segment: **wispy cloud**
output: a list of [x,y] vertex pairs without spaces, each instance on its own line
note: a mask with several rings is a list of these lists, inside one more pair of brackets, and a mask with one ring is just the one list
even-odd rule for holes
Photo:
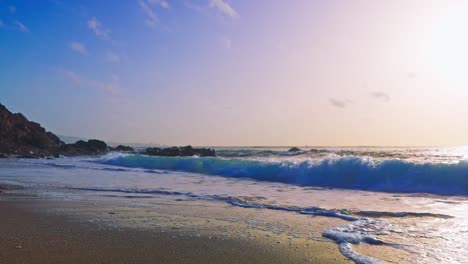
[[95,80],[87,80],[87,84],[92,87],[96,89],[100,90],[104,92],[112,94],[116,94],[117,90],[117,85],[113,83],[109,83]]
[[62,69],[61,72],[63,74],[68,78],[74,82],[75,83],[79,83],[81,79],[80,76],[76,73],[72,71],[66,69]]
[[14,14],[16,11],[16,7],[12,5],[13,6],[9,6],[9,9],[10,13]]
[[84,44],[83,44],[79,42],[71,42],[70,44],[70,48],[74,51],[81,54],[82,55],[87,55],[88,52],[87,49]]
[[238,17],[239,15],[235,9],[224,0],[210,0],[209,6],[216,9],[225,15],[229,16],[230,17]]
[[368,94],[376,99],[381,100],[385,102],[391,101],[389,100],[391,99],[390,96],[388,94],[380,91],[373,91]]
[[341,100],[333,98],[330,98],[329,101],[330,104],[335,107],[343,109],[347,107],[347,105],[351,102],[348,100]]
[[94,33],[97,37],[108,40],[109,38],[110,40],[110,31],[109,29],[104,27],[100,21],[95,17],[91,18],[93,19],[88,20],[87,24],[88,26]]
[[163,0],[148,0],[148,3],[155,5],[154,4],[158,5],[163,8],[167,8],[166,9],[170,8],[170,6],[168,2],[169,1]]
[[120,57],[116,54],[110,51],[109,50],[106,54],[106,60],[111,63],[119,63],[120,61]]
[[71,70],[65,69],[60,69],[60,73],[64,76],[69,79],[74,83],[80,85],[82,85],[88,87],[107,93],[115,95],[117,93],[118,85],[118,79],[116,82],[114,74],[112,77],[113,81],[112,83],[95,80],[86,78]]
[[17,20],[16,19],[15,23],[19,29],[21,31],[27,33],[31,31],[24,25],[24,24]]
[[3,27],[4,25],[3,21],[1,19],[0,21],[0,27]]
[[191,1],[188,0],[184,2],[184,6],[189,9],[199,12],[202,12],[206,10],[206,7],[199,5]]
[[148,3],[143,0],[139,0],[138,3],[141,9],[145,15],[146,16],[145,21],[146,24],[151,27],[156,27],[159,22],[159,20],[152,8],[150,7]]

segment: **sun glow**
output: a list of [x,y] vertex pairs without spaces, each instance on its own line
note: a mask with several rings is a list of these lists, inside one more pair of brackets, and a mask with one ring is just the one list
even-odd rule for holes
[[442,13],[434,19],[434,23],[431,30],[430,49],[430,54],[433,66],[433,70],[442,78],[453,81],[462,82],[468,82],[468,34],[467,30],[468,22],[468,3],[463,3],[441,10]]

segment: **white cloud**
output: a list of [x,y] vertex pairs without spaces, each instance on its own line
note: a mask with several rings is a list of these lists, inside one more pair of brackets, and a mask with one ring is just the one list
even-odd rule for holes
[[64,69],[63,68],[62,72],[64,75],[75,83],[79,83],[81,79],[79,75],[76,73],[70,70]]
[[238,17],[239,15],[235,9],[233,7],[223,0],[210,0],[210,2],[209,6],[216,9],[225,15],[232,17]]
[[108,83],[95,80],[87,80],[87,84],[92,87],[98,90],[100,90],[107,93],[115,94],[117,90],[117,86],[111,83]]
[[0,27],[3,27],[4,24],[2,20],[0,20]]
[[191,1],[185,1],[184,4],[185,7],[189,9],[191,9],[198,12],[202,12],[205,11],[206,8],[200,5],[196,4]]
[[150,6],[143,0],[139,0],[138,2],[140,7],[145,14],[146,16],[145,22],[148,26],[153,27],[154,27],[159,23],[159,19],[158,18]]
[[78,42],[71,42],[70,44],[70,48],[74,51],[80,53],[81,55],[85,55],[89,52],[87,52],[87,48],[82,43]]
[[88,28],[89,28],[94,32],[97,37],[104,39],[109,39],[110,30],[104,27],[100,21],[95,17],[91,18],[93,19],[88,20]]
[[12,12],[12,14],[16,12],[16,7],[12,5],[13,6],[9,6],[9,10],[11,14]]
[[167,8],[166,9],[170,8],[170,6],[168,2],[169,1],[163,0],[148,0],[148,3],[155,5],[154,4],[158,5],[163,8]]
[[16,20],[15,23],[18,27],[20,31],[27,33],[30,32],[28,28],[22,23],[20,21]]
[[106,54],[106,59],[108,62],[115,63],[119,63],[120,61],[120,57],[116,54],[110,51],[109,50]]
[[61,69],[60,72],[74,83],[95,89],[101,91],[111,94],[116,94],[118,85],[113,76],[112,77],[114,81],[113,83],[109,83],[91,79],[88,79],[81,76],[75,72],[70,70],[65,69]]

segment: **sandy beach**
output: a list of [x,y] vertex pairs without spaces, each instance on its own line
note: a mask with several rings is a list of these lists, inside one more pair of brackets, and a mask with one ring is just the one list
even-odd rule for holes
[[[239,224],[231,224],[227,235],[220,235],[220,223],[208,222],[196,217],[189,218],[174,214],[169,214],[165,208],[158,212],[149,212],[136,208],[126,208],[117,206],[83,202],[46,200],[36,197],[4,193],[0,193],[0,235],[0,263],[352,263],[338,252],[337,245],[332,242],[307,241],[302,239],[291,239],[284,235],[264,234],[260,231],[253,232]],[[159,218],[167,219],[158,223],[150,223]],[[249,210],[235,208],[242,214]],[[205,226],[202,230],[196,226]],[[155,225],[158,228],[148,228]]]

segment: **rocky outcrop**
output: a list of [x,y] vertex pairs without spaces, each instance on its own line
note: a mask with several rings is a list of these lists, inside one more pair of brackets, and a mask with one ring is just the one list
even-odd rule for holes
[[293,147],[288,150],[290,152],[296,152],[301,151],[301,149],[296,147]]
[[[104,142],[99,140],[93,139],[86,141],[80,140],[72,144],[65,144],[54,134],[45,130],[40,124],[30,121],[26,117],[19,113],[13,114],[4,106],[0,104],[0,158],[40,158],[66,156],[85,156],[102,155],[108,153],[109,151],[134,152],[134,149],[128,146],[119,145],[115,148],[111,148]],[[202,157],[215,156],[215,150],[210,148],[194,148],[189,145],[184,147],[158,148],[148,148],[144,153],[148,155],[159,156],[198,156]]]
[[86,156],[101,155],[105,154],[109,152],[109,148],[105,142],[96,139],[92,139],[87,141],[80,140],[73,144],[67,144],[60,148],[58,152],[60,155],[71,156]]
[[90,140],[86,142],[81,140],[73,144],[66,144],[59,139],[56,135],[51,132],[46,131],[40,124],[30,121],[23,115],[19,113],[13,114],[4,106],[0,103],[0,158],[41,158],[58,156],[99,155],[107,153],[110,150],[105,142],[98,140]]
[[52,133],[47,131],[37,123],[29,121],[26,117],[19,113],[13,114],[4,106],[0,104],[0,153],[2,153],[1,157],[41,157],[54,156],[57,152],[64,144],[57,136]]
[[203,157],[216,156],[215,150],[211,148],[194,148],[191,146],[186,146],[185,147],[181,147],[159,148],[147,148],[145,152],[146,155],[157,156],[166,156],[170,157],[181,156],[198,156]]
[[117,147],[113,148],[111,146],[110,150],[112,151],[123,152],[133,152],[135,151],[132,147],[123,145],[118,145]]

